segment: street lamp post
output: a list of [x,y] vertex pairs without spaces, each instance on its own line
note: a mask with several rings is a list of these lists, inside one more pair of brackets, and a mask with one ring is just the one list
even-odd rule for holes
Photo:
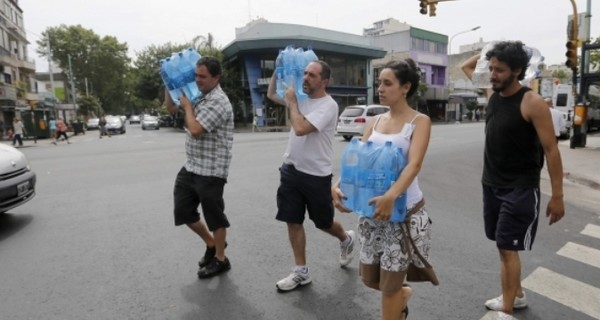
[[[456,36],[473,31],[475,31],[481,28],[481,26],[477,26],[470,29],[459,32],[451,36],[449,40],[448,47],[448,55],[451,55],[452,47],[452,41]],[[455,108],[456,118],[456,123],[460,123],[460,105]]]
[[453,38],[459,35],[473,31],[475,31],[481,28],[482,27],[479,26],[463,31],[457,33],[450,37],[449,44],[448,53],[450,56],[452,49],[452,45],[451,45]]

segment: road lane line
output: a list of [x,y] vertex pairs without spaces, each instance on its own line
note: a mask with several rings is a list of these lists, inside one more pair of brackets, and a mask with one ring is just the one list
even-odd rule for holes
[[590,285],[541,267],[539,267],[526,278],[522,282],[523,287],[549,298],[557,302],[597,319],[600,319],[600,304],[597,302],[600,301],[600,289]]
[[600,226],[592,224],[588,224],[581,232],[581,234],[582,234],[600,239]]
[[595,267],[600,268],[600,250],[593,248],[570,242],[567,242],[557,253],[557,254]]

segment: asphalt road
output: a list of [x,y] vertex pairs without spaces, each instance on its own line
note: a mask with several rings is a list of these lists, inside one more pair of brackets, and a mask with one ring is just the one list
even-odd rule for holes
[[[365,287],[358,278],[357,256],[348,269],[340,269],[337,263],[339,245],[334,239],[317,230],[307,220],[308,256],[314,283],[299,290],[283,294],[276,292],[275,282],[289,273],[292,259],[285,226],[274,219],[278,170],[287,141],[287,133],[235,133],[234,152],[229,181],[225,188],[226,211],[233,226],[228,230],[228,254],[233,270],[217,278],[202,280],[196,279],[197,261],[205,250],[200,240],[184,227],[174,228],[172,216],[172,189],[175,176],[184,161],[183,134],[175,130],[142,131],[138,125],[131,125],[125,135],[99,139],[96,131],[72,138],[73,144],[53,146],[46,141],[23,148],[38,176],[37,195],[32,201],[0,217],[0,319],[379,319],[379,293]],[[482,166],[483,128],[481,123],[435,126],[420,181],[434,226],[431,259],[442,284],[438,288],[428,284],[413,284],[414,295],[410,302],[410,319],[480,319],[487,314],[482,302],[499,294],[498,257],[494,244],[485,239],[482,228],[480,175]],[[565,319],[584,320],[600,318],[599,310],[577,304],[600,300],[597,257],[583,262],[565,257],[565,245],[571,243],[600,251],[598,239],[584,233],[599,224],[597,212],[568,203],[569,219],[548,227],[546,217],[542,218],[533,251],[523,254],[523,278],[527,280],[530,307],[515,314],[518,319]],[[545,270],[576,280],[580,286],[569,296],[563,297],[564,287],[546,292],[538,286],[547,281]],[[355,229],[356,216],[338,214],[345,228]],[[340,138],[335,138],[336,164],[346,143]],[[548,200],[544,194],[542,209]]]

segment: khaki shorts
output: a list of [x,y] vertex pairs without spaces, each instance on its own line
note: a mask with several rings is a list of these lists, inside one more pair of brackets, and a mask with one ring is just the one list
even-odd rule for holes
[[[387,292],[394,292],[401,289],[405,278],[410,258],[407,250],[409,243],[408,239],[404,239],[400,224],[360,217],[358,226],[359,238],[361,244],[360,257],[360,273],[363,283],[371,288]],[[415,244],[423,256],[427,259],[429,250],[431,246],[431,222],[424,207],[410,217],[410,234]],[[416,254],[411,252],[415,265],[422,266]]]

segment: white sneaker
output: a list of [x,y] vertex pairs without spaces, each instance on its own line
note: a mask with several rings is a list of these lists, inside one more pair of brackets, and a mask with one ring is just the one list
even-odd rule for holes
[[355,236],[355,232],[351,230],[350,230],[346,232],[346,233],[350,240],[348,244],[344,246],[343,244],[340,245],[341,249],[341,252],[339,260],[341,268],[346,266],[352,261],[353,257],[352,253],[353,253],[354,242]]
[[518,320],[510,314],[505,313],[499,310],[497,320]]
[[[502,311],[504,308],[503,303],[503,299],[502,295],[501,295],[497,297],[486,301],[485,305],[488,309],[496,311]],[[523,292],[523,296],[522,298],[516,297],[513,306],[514,309],[521,309],[527,307],[527,303],[526,299],[525,292]]]
[[296,287],[305,285],[310,284],[312,280],[309,273],[303,273],[294,271],[289,275],[285,278],[282,279],[276,283],[276,287],[281,291],[290,291],[296,288]]

